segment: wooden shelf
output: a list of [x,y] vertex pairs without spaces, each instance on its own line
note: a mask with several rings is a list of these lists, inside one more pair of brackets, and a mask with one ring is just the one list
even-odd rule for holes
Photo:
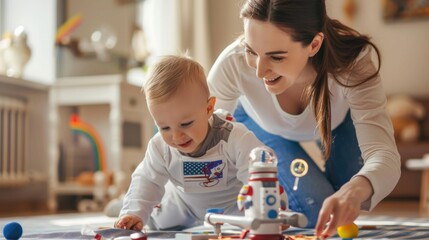
[[68,182],[64,183],[61,183],[57,184],[56,189],[56,194],[59,195],[92,195],[94,191],[94,187],[92,186],[86,186],[72,182]]
[[49,88],[49,86],[44,84],[27,80],[26,80],[19,78],[15,78],[2,75],[0,75],[0,85],[5,89],[17,90],[36,91],[40,91],[47,92]]
[[[65,179],[69,181],[75,176],[79,174],[81,170],[70,167],[78,164],[87,164],[88,169],[93,162],[82,156],[73,156],[76,152],[73,148],[73,138],[69,130],[69,118],[72,111],[77,110],[81,118],[91,124],[99,135],[105,150],[107,170],[114,173],[122,172],[127,175],[131,175],[134,169],[143,159],[147,143],[153,134],[153,124],[149,113],[147,109],[145,99],[140,87],[130,84],[124,80],[124,76],[116,74],[114,75],[105,75],[70,77],[58,79],[51,89],[50,99],[51,123],[54,133],[50,145],[55,155],[50,166],[50,194],[48,206],[52,211],[57,209],[56,195],[93,195],[95,189],[91,186],[85,186],[70,182],[63,183],[59,181],[59,172],[69,171]],[[138,131],[132,132],[132,139],[137,139],[138,145],[130,147],[125,144],[124,138],[130,139],[125,134],[130,124],[137,127]],[[60,144],[65,148],[62,160],[66,167],[59,163],[60,156],[58,148]],[[79,148],[80,153],[86,152]]]

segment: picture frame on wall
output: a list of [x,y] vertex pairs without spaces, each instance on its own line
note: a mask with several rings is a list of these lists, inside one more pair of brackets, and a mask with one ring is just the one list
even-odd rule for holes
[[422,18],[429,18],[429,0],[384,0],[383,3],[384,4],[383,9],[384,19],[388,21],[393,20],[391,21],[400,20],[408,20]]

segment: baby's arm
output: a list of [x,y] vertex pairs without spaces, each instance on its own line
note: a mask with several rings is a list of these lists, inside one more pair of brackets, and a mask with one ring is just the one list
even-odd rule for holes
[[128,214],[121,216],[114,224],[114,228],[129,229],[139,231],[141,231],[143,228],[143,221],[138,217],[134,215]]

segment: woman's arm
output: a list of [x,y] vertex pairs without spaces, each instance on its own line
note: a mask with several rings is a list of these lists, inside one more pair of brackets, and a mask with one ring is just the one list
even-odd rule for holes
[[248,67],[245,63],[243,52],[238,41],[235,41],[223,50],[223,51],[219,56],[210,70],[207,78],[208,84],[211,94],[217,98],[216,105],[217,109],[221,108],[233,113],[236,107],[239,98],[241,94],[239,85],[240,77],[240,70],[244,67]]

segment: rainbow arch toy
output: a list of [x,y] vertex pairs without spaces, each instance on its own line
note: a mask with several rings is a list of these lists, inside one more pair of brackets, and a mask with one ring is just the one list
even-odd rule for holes
[[74,31],[75,31],[78,26],[82,23],[82,17],[80,14],[76,14],[70,18],[62,25],[60,27],[57,31],[55,39],[56,43],[60,43],[63,39],[69,35]]
[[70,122],[69,124],[74,134],[80,134],[86,137],[91,143],[94,155],[94,162],[96,171],[103,171],[103,172],[107,171],[107,166],[106,162],[105,151],[100,137],[93,127],[89,124],[83,121],[79,117],[77,113],[73,113],[70,118]]

